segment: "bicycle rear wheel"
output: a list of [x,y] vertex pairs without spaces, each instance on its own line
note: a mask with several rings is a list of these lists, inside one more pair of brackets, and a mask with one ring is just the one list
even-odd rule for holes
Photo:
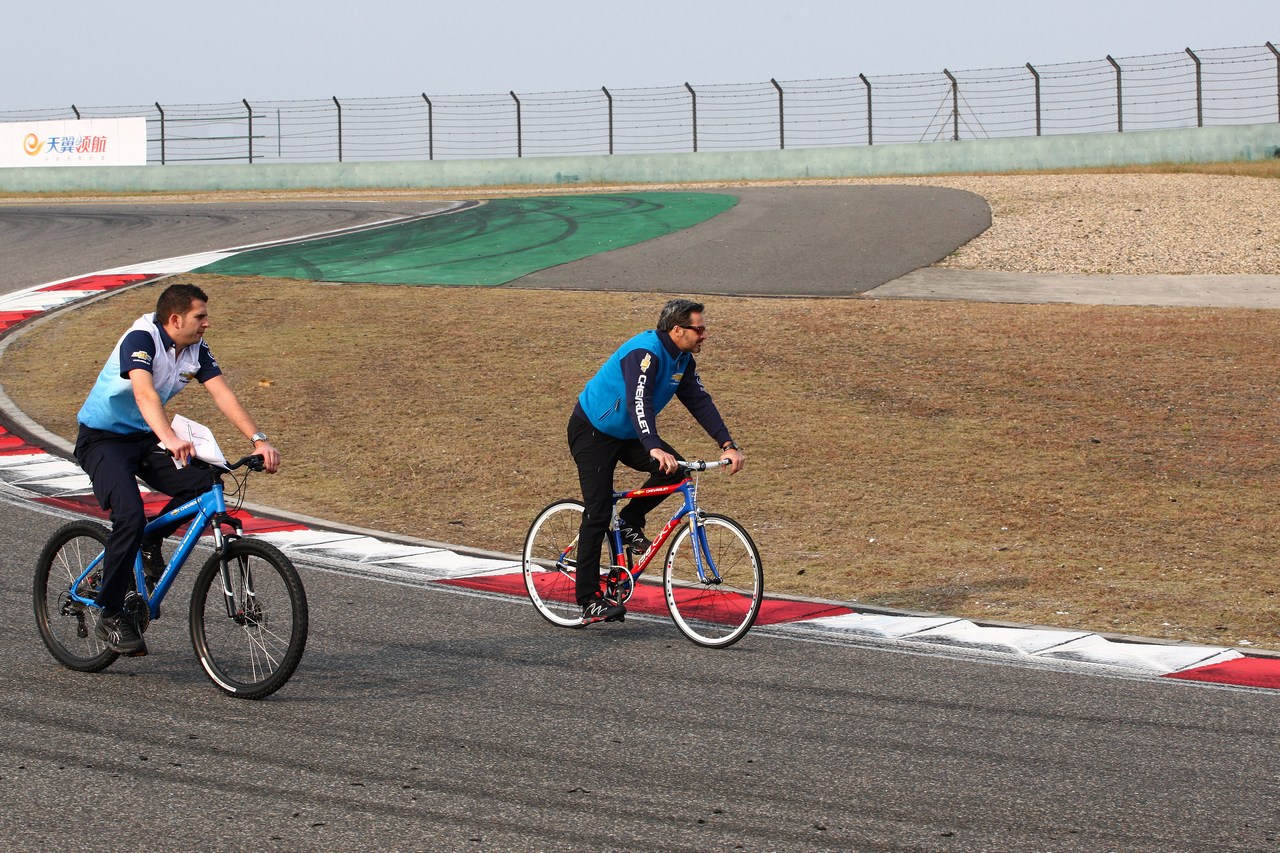
[[694,643],[708,647],[726,647],[740,640],[752,626],[758,614],[763,598],[763,574],[758,549],[744,528],[727,516],[707,513],[703,518],[708,554],[701,554],[703,574],[699,574],[693,534],[689,525],[683,525],[672,541],[664,570],[664,590],[669,612],[679,629]]
[[227,584],[224,590],[223,557],[215,553],[202,567],[194,583],[190,609],[190,630],[193,646],[204,671],[217,687],[238,698],[257,699],[270,695],[286,683],[296,669],[305,648],[308,629],[308,607],[301,580],[289,559],[273,546],[263,542],[240,539],[229,544],[226,549]]
[[[59,528],[47,541],[37,561],[33,585],[33,604],[38,629],[44,643],[53,656],[66,667],[79,672],[98,672],[110,665],[119,656],[94,634],[102,610],[74,601],[69,595],[72,585],[102,553],[108,531],[102,524],[85,521],[73,521]],[[81,584],[77,591],[82,597],[93,598],[101,571],[100,567]]]
[[[581,627],[582,611],[576,600],[576,575],[578,534],[584,507],[580,501],[567,499],[550,504],[536,516],[525,539],[523,554],[523,575],[528,596],[540,614],[549,621],[561,627]],[[607,572],[610,559],[607,535],[600,556],[602,569]]]

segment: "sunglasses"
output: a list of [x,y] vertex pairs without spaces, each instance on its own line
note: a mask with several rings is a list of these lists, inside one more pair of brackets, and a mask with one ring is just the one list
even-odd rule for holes
[[680,326],[683,328],[693,331],[699,335],[705,335],[707,327],[704,325],[700,325],[696,326]]

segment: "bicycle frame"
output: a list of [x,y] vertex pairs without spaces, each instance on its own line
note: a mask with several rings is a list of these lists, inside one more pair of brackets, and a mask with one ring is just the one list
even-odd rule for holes
[[[667,486],[637,489],[613,493],[613,510],[609,533],[613,541],[613,551],[617,556],[616,568],[627,570],[635,580],[640,577],[664,544],[687,517],[691,530],[691,540],[699,579],[705,582],[719,583],[720,577],[712,559],[696,498],[697,484],[693,478],[687,477],[680,482]],[[647,496],[668,495],[680,491],[683,502],[653,540],[650,547],[632,567],[627,565],[627,552],[623,544],[618,515],[618,503],[622,500]]]
[[[215,550],[222,551],[226,537],[222,531],[223,524],[232,527],[238,536],[242,527],[240,521],[227,513],[223,484],[217,480],[209,490],[147,523],[143,533],[154,532],[164,527],[172,528],[175,523],[191,520],[176,550],[166,566],[165,571],[149,595],[145,593],[146,586],[141,555],[136,555],[134,568],[135,588],[147,603],[151,618],[157,618],[160,605],[179,572],[207,528],[212,525]],[[72,584],[70,595],[73,600],[83,605],[96,606],[94,599],[78,595],[76,591],[84,580],[101,565],[103,554],[99,554]]]

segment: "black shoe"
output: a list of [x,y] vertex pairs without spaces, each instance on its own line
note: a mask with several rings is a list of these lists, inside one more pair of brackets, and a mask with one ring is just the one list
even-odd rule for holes
[[624,621],[626,611],[624,606],[610,599],[600,597],[596,597],[583,606],[582,625],[603,621]]
[[147,654],[146,643],[138,633],[132,619],[124,611],[108,614],[104,611],[94,629],[96,637],[105,642],[111,651],[128,656],[143,656]]
[[648,551],[652,543],[644,534],[643,529],[623,524],[620,529],[624,546],[631,550],[634,555],[638,556],[642,555]]
[[140,549],[145,579],[149,590],[153,588],[165,572],[166,566],[162,550],[162,540],[149,541],[143,540]]

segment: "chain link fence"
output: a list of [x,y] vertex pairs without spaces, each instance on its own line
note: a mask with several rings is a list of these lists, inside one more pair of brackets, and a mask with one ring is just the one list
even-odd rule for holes
[[147,117],[149,164],[229,162],[265,163],[352,162],[757,150],[891,144],[1280,122],[1280,51],[1269,41],[1264,46],[1216,49],[1037,66],[903,75],[709,85],[521,94],[389,97],[203,104],[57,108],[0,113],[0,122],[78,118]]

